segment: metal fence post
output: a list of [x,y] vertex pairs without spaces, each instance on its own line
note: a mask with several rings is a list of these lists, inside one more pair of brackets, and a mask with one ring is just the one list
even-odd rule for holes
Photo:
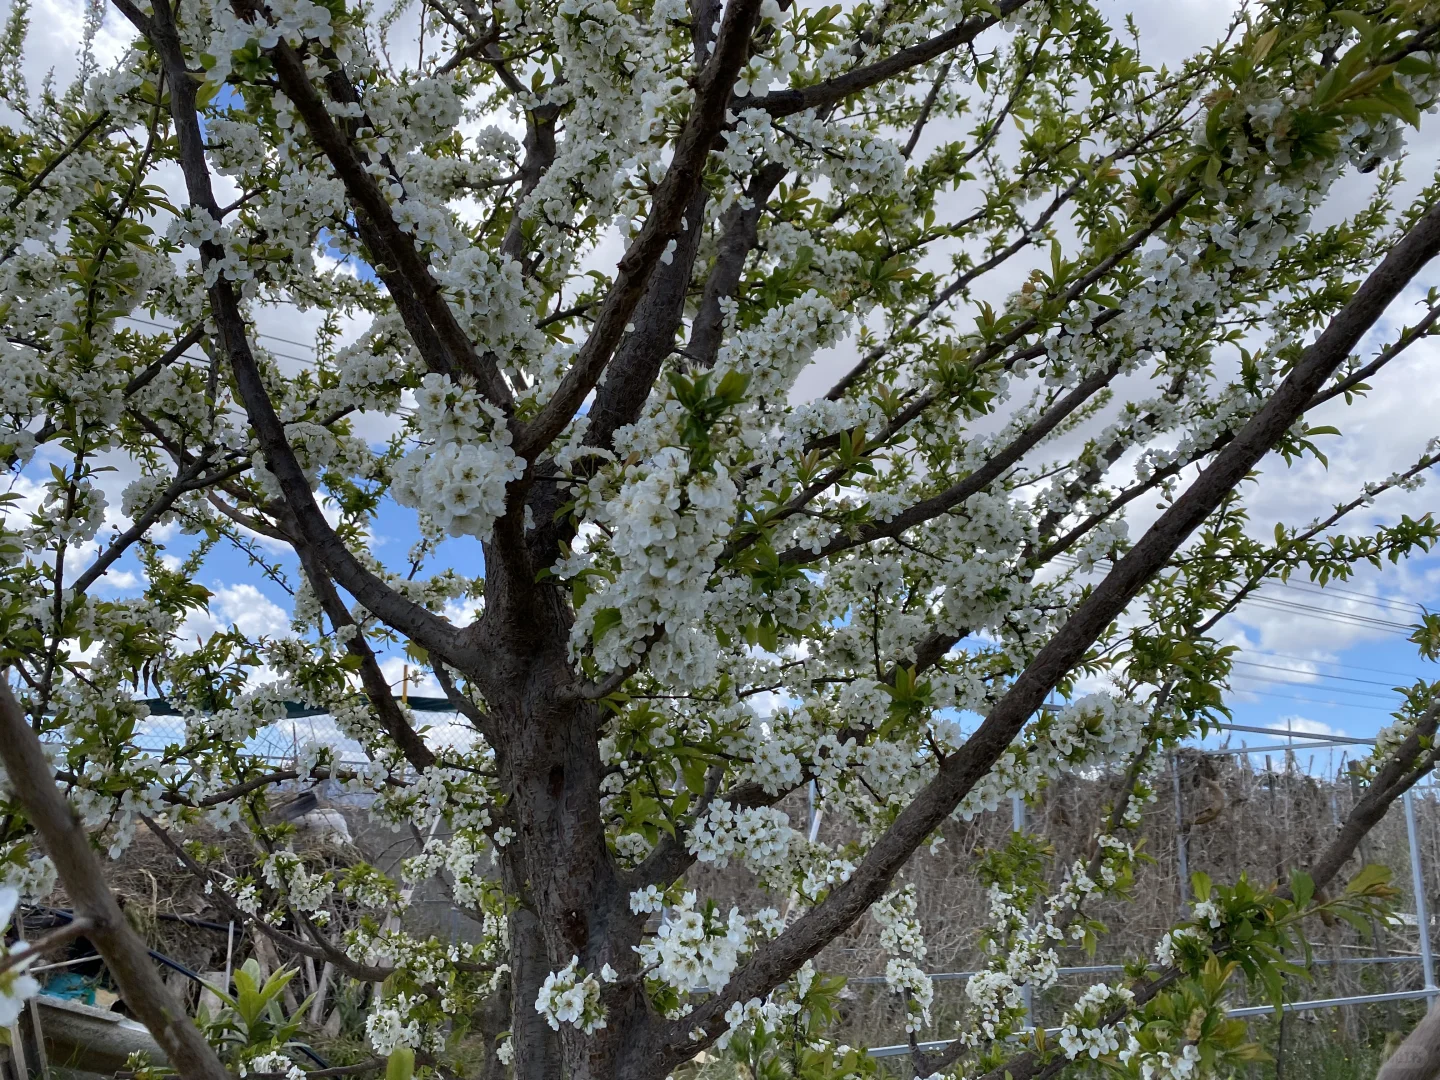
[[1428,1007],[1434,1009],[1436,1000],[1435,995],[1437,991],[1431,945],[1430,930],[1421,857],[1412,792],[1407,790],[1403,796],[1416,913],[1419,948],[1425,988],[1430,993],[1427,999]]
[[[1023,797],[1017,793],[1012,795],[1012,826],[1014,831],[1018,833],[1024,831],[1026,827],[1026,810]],[[1028,980],[1022,987],[1022,999],[1026,1017],[1026,1027],[1033,1027],[1033,992]]]
[[1180,908],[1183,916],[1189,897],[1189,883],[1188,858],[1178,754],[1171,757],[1176,831],[1176,844],[1178,864],[1178,877]]
[[807,786],[807,835],[810,843],[814,844],[817,840],[821,817],[821,812],[818,802],[818,795],[816,781],[810,780]]

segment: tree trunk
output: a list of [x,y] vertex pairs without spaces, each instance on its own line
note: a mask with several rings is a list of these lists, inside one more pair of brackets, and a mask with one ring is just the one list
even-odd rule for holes
[[[516,1080],[611,1080],[624,1072],[619,1061],[641,1054],[650,1021],[633,946],[640,942],[642,920],[629,910],[628,892],[607,846],[601,800],[602,767],[596,733],[602,719],[601,707],[574,694],[575,676],[568,657],[568,619],[545,620],[546,598],[539,589],[541,614],[529,619],[531,633],[515,635],[490,653],[491,668],[480,682],[498,734],[497,767],[507,800],[503,820],[516,834],[500,851],[504,888],[520,902],[510,921],[513,991],[512,1040]],[[536,998],[547,975],[572,961],[597,978],[608,963],[622,978],[601,986],[607,1025],[588,1034],[566,1022],[557,1034],[536,1010]],[[496,603],[487,614],[496,618],[505,605]]]
[[1432,1007],[1379,1070],[1376,1080],[1433,1080],[1440,1072],[1440,1007]]
[[535,1003],[540,987],[551,968],[540,932],[539,920],[533,912],[521,907],[512,912],[509,922],[511,981],[511,1039],[514,1080],[555,1080],[561,1076],[559,1037],[536,1010]]

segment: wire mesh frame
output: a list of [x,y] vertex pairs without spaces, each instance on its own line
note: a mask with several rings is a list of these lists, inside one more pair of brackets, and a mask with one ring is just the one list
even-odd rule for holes
[[[1417,990],[1358,995],[1281,1003],[1282,1013],[1298,1013],[1348,1006],[1427,999],[1427,1008],[1433,1010],[1440,994],[1435,975],[1429,920],[1423,880],[1423,868],[1412,790],[1401,796],[1405,815],[1409,859],[1416,910],[1418,952],[1412,955],[1351,957],[1336,961],[1315,960],[1316,965],[1328,963],[1377,964],[1419,960],[1425,986]],[[1373,746],[1376,740],[1234,724],[1211,725],[1221,730],[1286,737],[1287,743],[1254,747],[1200,748],[1205,756],[1236,756],[1341,746]],[[1177,755],[1171,755],[1181,900],[1182,908],[1188,901],[1188,860]],[[1112,974],[1123,972],[1123,965],[1092,965],[1057,968],[1059,975]],[[910,1043],[870,1048],[866,1053],[872,1058],[899,1057],[913,1052]],[[1228,1017],[1245,1018],[1273,1014],[1275,1006],[1243,1006],[1227,1010]],[[1024,802],[1018,795],[1013,797],[1012,814],[1016,830],[1024,828]],[[946,1049],[954,1040],[936,1040],[915,1044],[923,1053]],[[931,980],[967,979],[976,972],[930,973]],[[850,978],[848,982],[865,984],[886,982],[883,976]],[[1027,1018],[1032,1008],[1028,985],[1024,1001]],[[816,806],[813,796],[810,802],[813,831]],[[1047,1035],[1058,1034],[1060,1028],[1046,1028]],[[1293,740],[1304,740],[1298,747]]]

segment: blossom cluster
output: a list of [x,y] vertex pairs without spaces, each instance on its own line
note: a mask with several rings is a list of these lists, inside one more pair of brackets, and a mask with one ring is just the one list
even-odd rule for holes
[[398,462],[391,490],[398,503],[415,508],[449,535],[487,537],[494,522],[504,513],[507,485],[521,476],[525,464],[510,447],[511,437],[497,412],[473,390],[459,389],[441,375],[426,376],[417,397],[415,421],[422,443]]
[[933,983],[922,967],[927,952],[917,915],[916,894],[913,886],[908,886],[882,899],[871,911],[872,916],[882,927],[879,946],[888,956],[885,972],[886,985],[893,991],[904,996],[907,1015],[906,1028],[908,1032],[920,1031],[930,1023],[930,1009],[934,996]]
[[[761,942],[834,892],[955,755],[1132,538],[1125,507],[1174,496],[1183,478],[1260,409],[1306,343],[1392,243],[1405,128],[1440,94],[1432,54],[1411,48],[1393,65],[1344,0],[1298,36],[1268,7],[1225,45],[1161,78],[1088,5],[1022,4],[995,34],[938,55],[922,43],[992,18],[977,0],[894,6],[858,35],[849,8],[762,4],[734,87],[721,87],[721,133],[675,171],[732,4],[705,27],[685,0],[498,0],[479,38],[465,40],[471,5],[440,9],[413,61],[390,49],[400,16],[319,0],[278,0],[253,8],[196,0],[175,25],[199,113],[173,124],[154,44],[138,43],[65,94],[30,95],[13,48],[0,58],[7,117],[0,182],[0,462],[17,477],[0,510],[4,645],[84,825],[118,858],[147,818],[187,842],[201,823],[263,841],[245,868],[203,866],[207,889],[248,919],[326,931],[339,957],[396,972],[365,1020],[374,1052],[443,1048],[447,1024],[505,985],[518,882],[551,853],[515,817],[518,759],[506,739],[585,712],[574,771],[600,869],[631,874],[609,926],[633,919],[626,949],[556,954],[533,1006],[551,1028],[601,1035],[621,994],[644,995],[674,1019],[726,986]],[[1091,855],[1042,884],[1022,837],[992,866],[982,968],[968,983],[967,1048],[1010,1036],[1024,1023],[1026,992],[1054,987],[1062,948],[1094,945],[1093,902],[1126,892],[1139,845],[1103,830]],[[1125,765],[1173,735],[1152,716],[1164,677],[1136,662],[1151,627],[1122,622],[1087,662],[1113,686],[1032,715],[953,811],[962,820],[1040,795],[1058,777]],[[256,749],[297,703],[328,713],[353,756],[292,740],[290,772],[365,802],[375,823],[426,837],[398,869],[321,870],[246,802],[274,770]],[[1106,1016],[1130,1003],[1123,990],[1094,987],[1067,1011],[1058,1044],[1069,1060],[1114,1059],[1157,1079],[1195,1074],[1193,1046],[1152,1046]],[[905,998],[908,1032],[926,1029],[934,1001],[915,892],[901,887],[873,905],[889,988]],[[215,552],[230,547],[294,605],[261,631],[205,605]],[[764,995],[728,1007],[723,1037],[806,1026],[827,983],[810,963]],[[686,866],[743,868],[774,901],[732,908],[671,880],[644,881],[657,851]],[[443,732],[383,693],[424,664],[476,707]],[[475,918],[477,940],[462,945],[412,932],[401,916],[430,881]],[[1190,971],[1224,916],[1208,899],[1153,954]],[[19,840],[3,847],[4,885],[38,895],[53,885],[53,866]],[[1384,97],[1325,97],[1326,55],[1353,57]],[[690,185],[651,266],[629,247],[679,181]],[[298,64],[346,146],[338,161],[297,89],[278,76],[281,54]],[[174,702],[184,726],[165,747],[138,746],[151,693]],[[523,437],[563,385],[577,389],[547,446]],[[1346,169],[1374,175],[1374,196],[1357,209],[1332,202]],[[414,515],[420,540],[401,556],[383,532],[395,506]],[[0,977],[0,1021],[30,988],[22,963]],[[453,538],[481,541],[485,566],[450,566]],[[1362,486],[1364,499],[1414,486],[1417,472]],[[1144,775],[1119,823],[1132,828],[1153,788]],[[290,457],[312,492],[283,491],[275,477]],[[295,1066],[267,1051],[240,1066],[289,1074]],[[204,144],[181,164],[176,132],[195,128]],[[1414,729],[1404,720],[1381,734],[1377,756]],[[876,62],[894,76],[856,92]],[[395,734],[410,724],[435,760]],[[1220,587],[1186,604],[1217,611]],[[233,349],[239,322],[255,369]]]
[[684,894],[678,904],[666,910],[663,920],[652,939],[635,948],[642,962],[652,976],[683,992],[707,988],[714,993],[723,987],[751,944],[751,928],[738,909],[733,907],[724,919],[709,908],[697,908],[697,894],[691,890]]
[[548,975],[540,988],[534,1007],[544,1018],[552,1029],[559,1030],[562,1023],[573,1024],[586,1034],[590,1034],[606,1026],[605,1010],[601,1002],[601,985],[595,976],[579,970],[579,957],[573,957],[565,967]]

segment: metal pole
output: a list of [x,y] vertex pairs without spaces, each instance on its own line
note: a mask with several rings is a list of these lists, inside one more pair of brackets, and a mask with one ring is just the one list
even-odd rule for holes
[[[1026,810],[1023,797],[1017,793],[1012,795],[1012,826],[1014,831],[1018,833],[1024,831],[1026,827]],[[1027,1028],[1033,1026],[1033,993],[1031,985],[1027,981],[1022,987],[1022,999],[1025,1012]]]
[[223,991],[227,994],[233,993],[231,984],[235,925],[233,919],[228,923],[226,955]]
[[1436,986],[1423,872],[1412,792],[1406,791],[1403,798],[1410,858],[1421,962],[1425,989],[1430,992],[1428,1007],[1434,1009]]
[[1172,770],[1176,832],[1176,843],[1178,864],[1180,909],[1183,914],[1189,898],[1189,881],[1188,860],[1178,755],[1172,755]]
[[[1306,740],[1306,745],[1374,745],[1375,739],[1371,739],[1332,735],[1314,735],[1305,732],[1295,731],[1289,727],[1285,729],[1226,723],[1219,723],[1211,726],[1221,730],[1282,736],[1292,741],[1297,738]],[[1239,752],[1238,748],[1230,752]]]

